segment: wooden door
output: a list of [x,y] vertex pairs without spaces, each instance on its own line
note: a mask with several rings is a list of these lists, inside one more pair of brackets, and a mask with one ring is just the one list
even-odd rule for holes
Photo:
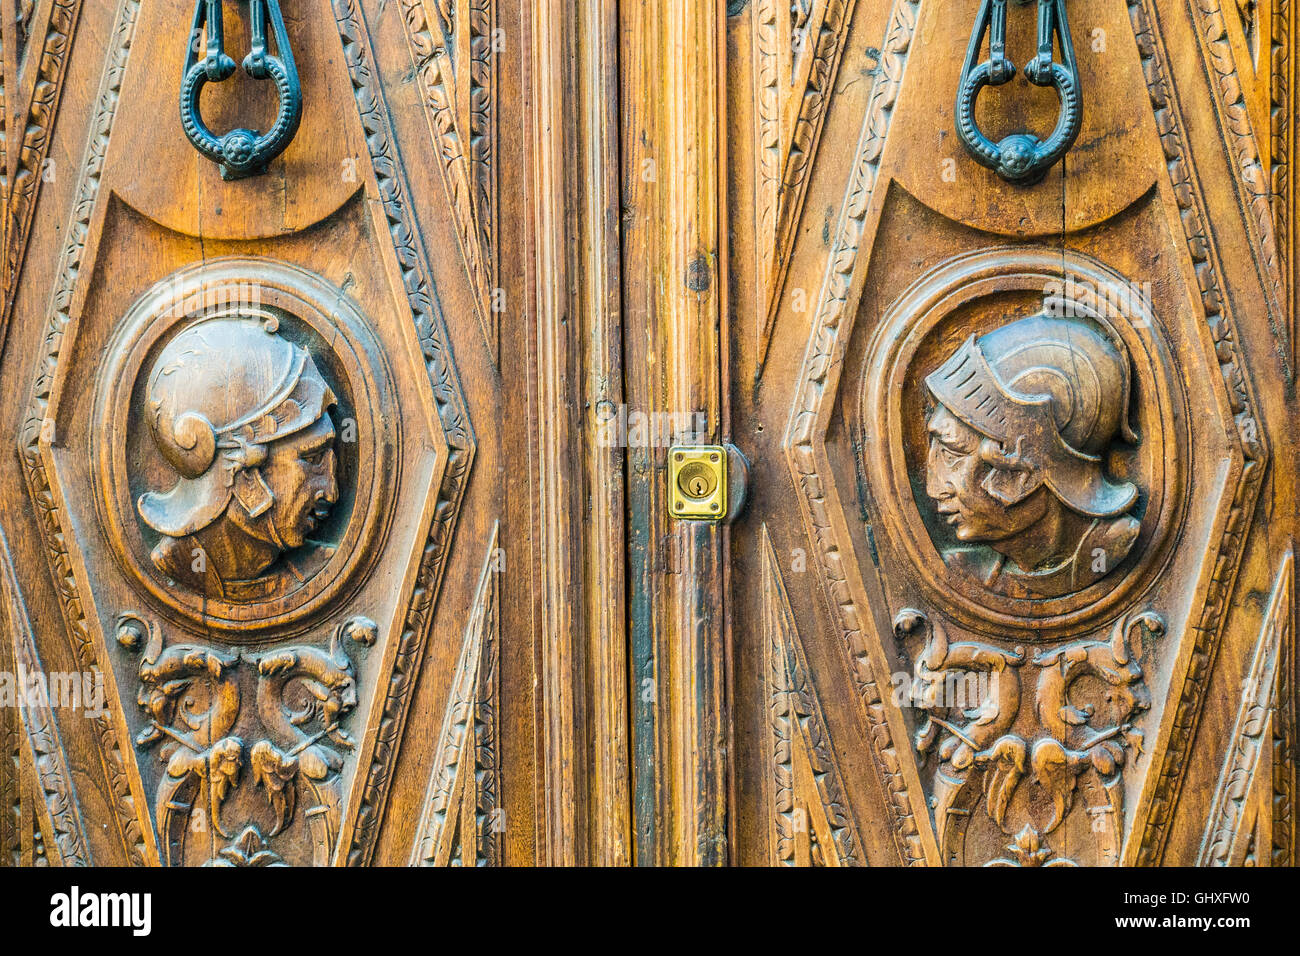
[[[730,615],[734,653],[734,860],[750,864],[1275,865],[1295,862],[1294,536],[1295,532],[1295,9],[1288,3],[1138,0],[1021,4],[908,0],[751,1],[728,10],[726,88],[731,437],[752,459],[749,508],[730,532]],[[1069,28],[1039,48],[1044,16],[1062,8]],[[1002,14],[1013,81],[991,47]],[[986,13],[993,26],[968,55],[973,28]]]
[[[1295,522],[1294,12],[1289,2],[845,0],[553,4],[548,0],[2,0],[3,288],[0,433],[0,699],[0,840],[5,864],[259,865],[648,864],[1261,864],[1294,862],[1295,696],[1293,549]],[[679,454],[728,465],[716,516],[676,518]]]
[[[617,167],[603,135],[614,128],[612,18],[599,4],[578,11],[527,2],[339,1],[41,0],[4,5],[4,442],[0,548],[6,627],[1,671],[18,679],[25,704],[2,709],[5,864],[510,864],[620,861],[628,851],[623,717],[621,590],[588,584],[621,576],[621,512],[605,511],[581,540],[576,504],[589,481],[618,503],[622,461],[602,452],[572,461],[568,447],[587,389],[617,388],[617,270],[600,274],[618,244],[609,198]],[[615,374],[577,345],[609,341]],[[604,749],[587,754],[588,723],[607,726]],[[587,678],[619,688],[587,707]]]

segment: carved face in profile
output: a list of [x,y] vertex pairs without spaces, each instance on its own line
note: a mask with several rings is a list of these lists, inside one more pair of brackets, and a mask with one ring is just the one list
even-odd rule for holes
[[1140,526],[1130,512],[1138,500],[1138,489],[1131,482],[1111,480],[1106,473],[1105,457],[1114,441],[1137,442],[1127,422],[1130,389],[1128,357],[1101,328],[1083,320],[1038,315],[1010,323],[981,338],[970,337],[925,382],[935,402],[926,422],[929,441],[924,488],[939,517],[962,546],[943,551],[944,560],[1002,594],[1015,597],[1051,597],[1078,591],[1109,573],[1129,554]]
[[[138,498],[141,519],[162,536],[150,558],[163,573],[213,597],[229,600],[264,598],[277,589],[290,588],[310,573],[291,557],[327,519],[338,498],[334,427],[327,410],[337,401],[307,351],[280,336],[275,316],[247,310],[217,313],[190,326],[168,343],[157,359],[148,382],[148,419],[156,446],[176,475],[168,491],[149,491]],[[257,579],[284,554],[286,572],[264,582]]]
[[926,492],[935,502],[937,512],[953,529],[958,541],[975,543],[1005,540],[1025,531],[1044,515],[1044,496],[1041,488],[1027,499],[1008,506],[985,488],[994,466],[980,456],[981,447],[988,439],[963,422],[943,405],[937,405],[927,419],[927,429],[930,439],[927,461]]

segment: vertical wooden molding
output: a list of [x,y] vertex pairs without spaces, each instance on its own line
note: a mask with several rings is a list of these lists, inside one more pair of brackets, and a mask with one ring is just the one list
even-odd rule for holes
[[[30,683],[27,677],[44,674],[27,610],[18,587],[7,539],[0,530],[0,598],[3,602],[15,673],[18,677],[16,689],[26,695],[19,709],[24,766],[33,785],[24,796],[24,819],[27,813],[26,803],[31,802],[33,817],[32,828],[52,835],[48,848],[51,860],[59,865],[85,866],[91,863],[85,832],[72,781],[72,777],[50,701],[44,692],[26,694]],[[24,852],[24,861],[31,865],[28,854]]]
[[1292,47],[1296,32],[1295,13],[1297,5],[1294,0],[1271,0],[1270,39],[1268,50],[1269,83],[1270,189],[1285,298],[1283,304],[1289,316],[1290,367],[1294,370],[1298,356],[1296,340],[1300,333],[1297,317],[1300,306],[1297,284],[1296,213],[1296,165],[1295,161],[1297,116],[1296,79],[1295,71],[1296,55]]
[[615,0],[597,0],[574,7],[537,0],[530,4],[529,106],[531,153],[532,319],[535,324],[535,384],[531,413],[536,421],[533,483],[536,493],[534,548],[537,568],[539,699],[539,863],[622,865],[630,861],[630,798],[627,783],[628,751],[623,454],[598,424],[623,401],[617,174],[617,61]]
[[716,441],[725,434],[721,310],[725,272],[720,265],[721,81],[725,14],[720,3],[667,0],[663,3],[620,7],[623,90],[623,171],[625,195],[624,292],[626,308],[637,320],[637,333],[627,339],[629,413],[667,413],[675,424],[671,437],[655,427],[649,441],[629,449],[629,518],[633,676],[634,813],[639,863],[718,865],[728,860],[726,791],[729,730],[726,701],[726,632],[722,598],[724,530],[716,524],[669,521],[665,497],[666,445],[673,440]]
[[[1274,764],[1275,743],[1289,716],[1289,702],[1285,696],[1288,681],[1284,678],[1293,626],[1292,554],[1288,552],[1284,557],[1245,681],[1235,722],[1211,806],[1197,864],[1201,866],[1239,866],[1271,859],[1275,844],[1288,834],[1274,834],[1274,828],[1291,830],[1291,793],[1278,794],[1280,777]],[[1286,812],[1279,821],[1273,818],[1279,795],[1284,797]]]
[[411,865],[500,865],[501,859],[499,724],[499,579],[501,568],[498,538],[499,524],[494,524],[442,721],[435,758],[411,858]]
[[762,640],[770,735],[770,797],[769,860],[772,866],[865,866],[861,837],[846,799],[842,772],[826,727],[824,711],[813,684],[766,522],[760,532],[761,563]]
[[[64,85],[67,64],[81,9],[81,0],[54,0],[49,9],[48,21],[28,24],[30,34],[26,54],[13,60],[12,87],[5,87],[7,176],[1,209],[6,222],[3,232],[3,258],[0,262],[0,342],[12,313],[13,296],[28,238],[51,144],[55,119]],[[12,140],[13,132],[22,128],[21,142]]]
[[[592,863],[627,866],[631,861],[631,818],[628,742],[624,453],[619,442],[592,441],[592,417],[589,413],[584,430],[585,464],[591,511],[585,547],[587,637],[590,660],[593,741],[592,792]],[[582,206],[578,221],[581,287],[587,299],[582,321],[585,348],[583,405],[601,419],[623,403],[622,330],[619,251],[617,3],[613,0],[579,4],[579,93],[589,112],[580,126]]]
[[[0,705],[0,866],[18,866],[21,861],[22,839],[22,814],[26,802],[20,780],[23,750],[17,708]],[[7,639],[0,639],[0,674],[15,674],[12,643]],[[1,619],[9,626],[7,608]]]

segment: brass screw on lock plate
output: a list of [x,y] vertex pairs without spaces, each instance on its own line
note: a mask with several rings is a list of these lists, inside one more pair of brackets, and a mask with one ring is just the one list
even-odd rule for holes
[[721,520],[726,514],[727,451],[720,446],[675,446],[669,450],[669,466],[670,514],[675,518]]

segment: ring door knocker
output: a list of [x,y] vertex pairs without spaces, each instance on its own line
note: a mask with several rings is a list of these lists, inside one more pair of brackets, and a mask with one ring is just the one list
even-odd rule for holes
[[[984,86],[1000,86],[1012,80],[1017,68],[1006,55],[1007,0],[982,0],[962,70],[956,104],[956,125],[959,138],[977,162],[997,172],[1004,180],[1022,186],[1038,182],[1072,145],[1081,127],[1082,103],[1079,78],[1063,0],[1038,0],[1037,55],[1024,66],[1025,79],[1038,86],[1055,88],[1061,104],[1056,128],[1044,142],[1030,132],[1013,133],[995,144],[981,131],[974,117],[977,97]],[[989,40],[989,59],[978,62],[986,34]],[[1053,61],[1053,40],[1059,43],[1062,62]],[[1033,0],[1015,0],[1022,5]]]
[[[189,40],[180,93],[181,122],[187,137],[199,152],[220,165],[223,179],[234,180],[265,172],[267,165],[285,149],[298,130],[302,108],[301,88],[278,0],[240,0],[249,4],[250,49],[241,66],[252,79],[273,79],[278,97],[278,112],[274,123],[266,133],[239,127],[217,137],[207,126],[200,113],[200,94],[207,83],[224,81],[234,74],[237,65],[225,52],[222,0],[196,0],[194,21]],[[267,51],[267,21],[274,33],[275,55]],[[200,31],[206,33],[206,55],[199,61],[198,55]]]

